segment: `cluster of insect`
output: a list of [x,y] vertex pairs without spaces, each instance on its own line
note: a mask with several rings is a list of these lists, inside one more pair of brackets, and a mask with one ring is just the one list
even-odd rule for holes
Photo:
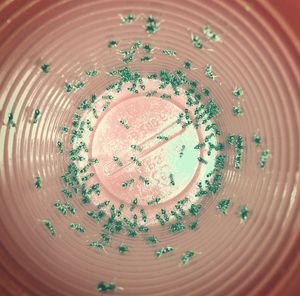
[[[215,196],[221,187],[224,167],[229,161],[229,157],[225,153],[226,149],[230,149],[234,152],[233,165],[234,169],[240,169],[245,147],[245,138],[239,134],[231,134],[224,136],[214,120],[221,112],[209,89],[199,85],[197,81],[189,80],[185,71],[193,71],[193,63],[189,60],[182,59],[182,67],[173,71],[161,70],[150,73],[145,77],[138,71],[130,70],[130,64],[134,61],[142,63],[152,62],[154,52],[163,56],[179,59],[175,49],[161,49],[138,40],[133,42],[125,49],[119,49],[120,41],[116,40],[109,40],[107,46],[109,50],[115,50],[125,65],[110,71],[105,74],[117,80],[106,87],[106,93],[99,98],[94,94],[80,102],[70,125],[61,127],[61,139],[57,140],[56,145],[58,153],[67,155],[69,162],[64,173],[60,178],[63,187],[61,192],[66,201],[56,201],[53,205],[59,214],[75,216],[76,211],[71,202],[75,196],[79,197],[82,205],[91,204],[93,196],[101,197],[101,184],[93,181],[97,179],[91,168],[99,164],[99,160],[91,158],[87,159],[80,153],[88,153],[88,146],[85,140],[94,130],[94,124],[99,116],[99,104],[101,113],[109,110],[111,104],[115,99],[114,94],[122,91],[124,87],[132,93],[143,93],[146,98],[157,97],[163,100],[171,100],[175,97],[185,98],[186,109],[173,120],[183,129],[204,127],[207,134],[203,142],[199,143],[193,148],[197,150],[205,149],[209,157],[214,151],[216,155],[213,168],[207,173],[206,178],[198,183],[194,198],[186,197],[178,201],[170,211],[160,208],[155,215],[156,221],[163,227],[168,227],[168,231],[174,234],[180,233],[186,230],[193,231],[198,229],[198,217],[203,206],[200,198],[204,197]],[[147,224],[148,220],[147,209],[140,206],[139,199],[135,196],[129,206],[130,216],[124,214],[125,204],[116,206],[108,199],[97,205],[97,209],[89,210],[85,213],[90,219],[102,227],[102,231],[98,240],[88,242],[88,246],[100,251],[104,250],[111,242],[114,233],[122,233],[131,238],[141,237],[147,245],[155,246],[162,241],[151,233],[151,227]],[[204,49],[206,42],[222,42],[221,36],[217,34],[208,26],[204,26],[199,34],[191,33],[190,38],[191,45],[200,51]],[[243,87],[234,87],[232,91],[232,99],[238,102],[231,108],[234,116],[244,116],[244,109],[240,106],[244,93]],[[160,31],[161,22],[151,15],[143,19],[145,32],[150,36]],[[151,188],[151,177],[140,175],[139,178],[129,178],[120,184],[124,191],[138,183]],[[129,160],[134,166],[139,167],[143,166],[143,162],[138,155],[145,149],[136,143],[132,143],[129,148],[133,153]],[[216,211],[223,215],[227,215],[234,202],[224,197],[217,202]],[[87,80],[65,83],[65,92],[69,94],[86,86]],[[154,250],[154,256],[158,258],[167,256],[177,248],[168,244]],[[187,265],[199,253],[194,250],[188,250],[181,255],[180,265]],[[102,292],[114,291],[117,287],[114,282],[101,282],[97,285],[97,291]],[[242,222],[246,222],[249,216],[249,211],[247,205],[240,205],[236,213]],[[129,25],[141,18],[133,14],[125,16],[120,15],[120,25]],[[203,73],[210,81],[218,78],[211,65],[204,65]],[[265,149],[260,151],[258,166],[264,169],[270,152]],[[68,227],[81,235],[86,231],[85,226],[73,221]],[[146,203],[151,209],[158,208],[162,201],[162,197],[155,196]],[[117,252],[123,256],[130,253],[130,248],[123,242],[117,246]],[[122,167],[127,160],[118,155],[112,155],[112,161],[117,167]],[[56,230],[48,218],[42,222],[52,236],[56,236]],[[43,112],[37,107],[33,112],[32,124],[38,124]],[[118,123],[125,131],[131,129],[131,124],[127,118],[120,118]],[[159,83],[158,89],[146,89],[145,78]],[[178,159],[184,159],[189,143],[186,143],[179,148]],[[7,125],[13,128],[18,128],[12,113],[9,112]],[[34,185],[37,190],[43,189],[41,176],[35,176]],[[98,70],[93,69],[85,72],[87,79],[91,79],[99,74]],[[169,178],[169,186],[176,186],[176,175],[170,171]],[[51,72],[51,64],[43,64],[40,68],[43,73],[47,74]],[[261,146],[262,141],[259,135],[254,134],[252,140],[257,147]],[[208,165],[207,158],[199,153],[198,160],[200,165]],[[163,134],[156,137],[158,141],[169,142],[169,135]],[[160,93],[168,87],[172,89],[172,93]],[[62,139],[65,135],[69,135],[69,143]],[[83,115],[87,112],[94,117],[88,118]],[[216,144],[215,139],[221,139]]]

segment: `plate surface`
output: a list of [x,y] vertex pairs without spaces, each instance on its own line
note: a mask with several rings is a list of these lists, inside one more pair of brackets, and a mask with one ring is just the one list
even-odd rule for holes
[[[0,105],[2,125],[0,129],[0,232],[1,236],[0,295],[97,295],[96,287],[99,281],[115,281],[121,289],[115,292],[121,295],[279,295],[297,268],[299,261],[300,215],[299,213],[300,137],[299,41],[271,6],[261,1],[155,1],[63,1],[6,1],[0,4]],[[138,66],[134,61],[132,65],[145,74],[162,69],[173,70],[181,65],[183,59],[191,60],[195,69],[188,75],[209,89],[222,111],[217,121],[224,135],[232,133],[244,135],[246,150],[239,171],[229,165],[225,168],[221,188],[216,196],[205,202],[197,231],[185,231],[174,236],[151,219],[152,231],[162,240],[161,247],[168,244],[176,246],[176,253],[157,259],[154,255],[155,248],[147,246],[143,240],[117,235],[103,253],[91,251],[87,246],[87,241],[95,240],[100,228],[86,217],[86,209],[75,199],[74,204],[77,210],[76,221],[86,225],[88,230],[83,236],[71,232],[67,225],[75,220],[71,216],[63,217],[53,209],[53,202],[61,198],[61,178],[68,159],[57,152],[56,141],[61,138],[60,127],[72,123],[72,117],[82,99],[94,93],[100,96],[111,81],[106,72],[123,65],[118,55],[107,47],[108,40],[119,40],[122,49],[138,40],[147,41],[157,47],[153,61]],[[164,208],[169,209],[181,198],[193,190],[204,168],[192,157],[184,162],[175,161],[173,156],[184,143],[194,144],[204,138],[204,130],[177,131],[169,120],[185,108],[180,97],[173,102],[156,98],[146,104],[146,96],[121,93],[120,101],[100,116],[88,141],[91,155],[100,159],[100,166],[95,166],[95,176],[103,186],[103,194],[107,194],[116,203],[129,203],[135,195],[141,196],[141,205],[146,206],[149,199],[156,194],[162,196]],[[134,142],[148,147],[142,157],[145,164],[139,172],[131,165],[119,169],[111,164],[112,153],[128,158],[130,154],[127,147]],[[199,33],[204,25],[208,25],[222,36],[222,42],[206,42],[202,52],[193,47],[190,38],[191,31]],[[122,181],[143,174],[151,176],[154,186],[150,193],[142,186],[137,186],[129,193],[118,186]],[[65,82],[81,80],[85,71],[99,68],[99,75],[87,78],[85,88],[69,93],[65,92]],[[239,117],[232,116],[232,106],[237,102],[231,94],[234,86],[242,86],[246,93],[238,103],[244,108],[244,115]],[[161,21],[159,32],[150,36],[145,33],[145,17],[152,15]],[[216,202],[223,198],[230,198],[234,204],[226,217],[216,210]],[[179,266],[181,255],[189,249],[198,253],[188,266]],[[167,130],[175,138],[169,144],[153,141],[153,136]],[[244,203],[250,210],[248,222],[241,223],[235,212]],[[51,238],[40,222],[44,219],[50,219],[56,227],[57,235]],[[269,149],[270,155],[266,167],[261,170],[258,165],[261,149]],[[125,15],[133,13],[139,17],[132,25],[120,25],[120,14]],[[178,58],[169,57],[159,58],[156,51],[165,48],[176,49]],[[122,116],[129,118],[132,126],[128,133],[114,122]],[[211,81],[203,73],[203,68],[210,63],[218,77]],[[131,251],[125,256],[120,256],[115,247],[125,241]],[[177,172],[178,182],[171,189],[167,185],[169,171]],[[40,108],[42,114],[37,124],[32,124],[32,114],[35,108]],[[251,139],[256,132],[262,136],[262,144],[257,148]],[[13,111],[16,128],[7,126],[7,115]],[[41,176],[42,188],[38,191],[34,185],[34,177]],[[48,74],[42,73],[39,66],[48,63],[52,66]],[[299,295],[299,285],[293,285],[287,295]],[[233,152],[228,149],[226,153],[231,157]],[[153,213],[161,207],[154,206]]]

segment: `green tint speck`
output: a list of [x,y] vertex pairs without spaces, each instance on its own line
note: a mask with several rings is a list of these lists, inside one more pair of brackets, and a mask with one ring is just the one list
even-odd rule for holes
[[116,286],[114,282],[104,283],[106,282],[101,281],[97,286],[96,290],[99,292],[113,292],[115,290]]
[[190,208],[189,209],[189,213],[193,216],[197,216],[200,212],[201,208],[202,210],[202,205],[200,204],[191,204]]
[[190,61],[186,60],[187,61],[184,61],[183,65],[185,69],[190,70],[191,70],[192,65]]
[[146,20],[146,28],[145,28],[147,33],[150,34],[155,34],[159,29],[160,25],[159,21],[152,16],[149,16]]
[[13,113],[9,113],[8,116],[8,124],[7,122],[8,126],[15,127],[16,127],[16,125],[13,119]]
[[95,248],[100,251],[104,250],[104,248],[105,246],[101,243],[98,241],[92,241],[94,242],[90,242],[88,245]]
[[97,70],[90,70],[92,71],[87,71],[84,73],[88,76],[93,77],[97,76],[98,72]]
[[77,81],[79,82],[75,82],[73,85],[75,89],[79,89],[84,87],[85,86],[85,82],[81,81]]
[[123,255],[124,254],[128,252],[128,246],[125,244],[123,243],[119,245],[118,248],[119,253]]
[[56,232],[55,229],[52,224],[49,220],[44,219],[43,221],[42,219],[42,221],[44,225],[48,230],[51,235],[54,236],[55,236]]
[[151,61],[152,59],[152,57],[150,56],[144,56],[140,58],[140,61],[143,62]]
[[191,258],[195,256],[195,252],[191,251],[186,251],[181,258],[181,263],[184,265],[188,264],[190,262]]
[[67,93],[71,92],[73,87],[72,86],[70,83],[65,83],[65,90]]
[[240,87],[235,87],[232,92],[233,96],[238,97],[236,98],[241,98],[243,96],[244,92],[242,88]]
[[211,65],[206,65],[206,67],[204,69],[204,73],[206,77],[212,80],[215,80],[216,76],[213,74],[212,67]]
[[114,40],[110,40],[108,43],[108,48],[112,48],[117,47],[118,43],[118,41]]
[[151,53],[153,49],[152,48],[150,45],[151,44],[144,44],[143,49],[146,53]]
[[202,49],[203,45],[200,41],[199,36],[198,36],[193,33],[191,33],[191,39],[193,44],[195,48],[200,49]]
[[158,257],[158,258],[165,254],[172,252],[174,249],[172,246],[167,246],[165,247],[160,249],[156,251],[155,252],[156,257]]
[[62,154],[63,152],[63,145],[62,141],[57,141],[56,145],[58,152]]
[[122,16],[122,15],[120,16],[121,20],[121,24],[123,24],[127,25],[132,23],[136,20],[136,16],[132,14],[130,14],[126,16]]
[[65,188],[61,190],[61,191],[65,197],[67,197],[69,199],[73,198],[73,196],[72,192]]
[[241,165],[241,158],[245,148],[244,144],[244,140],[242,136],[240,135],[230,135],[232,134],[228,135],[226,140],[227,142],[227,144],[234,146],[235,150],[234,162],[234,166],[236,169],[240,169]]
[[174,234],[175,233],[177,233],[183,231],[185,228],[184,224],[181,222],[177,222],[175,223],[170,225],[169,227],[169,231]]
[[240,206],[239,216],[241,220],[241,222],[246,222],[248,218],[249,212],[248,207],[245,205],[241,205],[243,206]]
[[228,213],[228,208],[230,207],[231,203],[232,202],[228,199],[223,199],[219,201],[216,207],[222,214],[227,215]]
[[157,197],[155,198],[154,198],[146,203],[148,203],[148,205],[155,205],[159,203],[161,199],[162,198]]
[[129,129],[129,126],[125,119],[120,119],[120,121],[119,121],[121,125],[127,129]]
[[35,188],[40,189],[41,187],[41,179],[38,175],[35,179]]
[[196,230],[198,227],[198,222],[196,221],[194,221],[189,224],[189,229],[192,230]]
[[175,183],[174,174],[170,173],[172,174],[169,174],[170,185],[175,186]]
[[40,65],[42,66],[40,67],[42,71],[43,72],[47,74],[48,72],[49,74],[50,69],[50,65],[48,64],[42,64],[44,65]]
[[163,51],[162,49],[162,54],[169,56],[176,56],[177,54],[177,52],[175,50],[165,49]]
[[160,98],[165,99],[171,99],[171,95],[169,95],[164,93],[164,94],[161,95]]
[[137,236],[137,232],[136,231],[132,229],[128,229],[127,232],[128,236],[132,238],[135,238]]
[[150,237],[146,237],[145,240],[148,244],[152,245],[156,245],[158,243],[158,239],[154,236],[148,236]]
[[115,156],[113,156],[113,161],[117,163],[118,166],[122,167],[123,165],[123,163],[119,157]]
[[165,209],[161,209],[161,213],[163,214],[163,218],[165,222],[169,221],[169,217],[167,211]]
[[62,205],[66,208],[64,209],[68,210],[72,215],[75,215],[76,211],[75,209],[70,203],[66,202]]
[[37,123],[41,113],[39,109],[35,109],[34,112],[33,117],[34,115],[33,122],[35,125]]
[[146,97],[151,97],[157,94],[157,91],[155,90],[151,90],[153,91],[149,91],[146,93]]
[[243,113],[243,111],[241,107],[237,106],[233,106],[232,108],[232,112],[234,116],[241,116]]
[[254,143],[258,146],[259,145],[261,144],[261,137],[258,135],[257,134],[253,135],[253,139],[252,137]]
[[132,144],[130,147],[134,150],[139,151],[137,152],[141,152],[143,150],[142,147],[135,144]]
[[130,160],[135,164],[137,165],[135,166],[141,167],[142,165],[142,164],[138,159],[136,156],[132,156],[131,158],[130,156]]
[[182,145],[180,150],[179,157],[182,158],[184,154],[184,151],[186,147],[185,145]]
[[165,141],[168,141],[168,137],[167,136],[159,135],[158,137],[157,135],[157,139]]
[[67,210],[66,209],[60,202],[56,202],[54,205],[54,207],[58,209],[61,214],[65,216],[67,214]]
[[140,176],[139,178],[142,182],[144,185],[149,186],[150,184],[150,180],[147,178],[143,176]]
[[141,41],[136,41],[131,47],[131,49],[136,50],[134,49],[139,49],[141,47],[142,43]]
[[265,168],[267,160],[268,160],[269,156],[269,150],[264,150],[260,152],[259,167],[261,168]]
[[68,226],[70,226],[70,228],[80,233],[84,233],[85,232],[85,228],[81,225],[77,223],[72,223]]
[[203,34],[211,41],[221,41],[221,39],[220,35],[217,34],[212,31],[209,26],[205,25],[202,29]]
[[134,199],[133,199],[132,203],[131,201],[130,211],[133,211],[136,207],[138,204],[138,199],[136,198]]
[[156,220],[160,223],[161,226],[165,225],[165,223],[164,218],[163,220],[159,214],[156,214],[155,216]]

